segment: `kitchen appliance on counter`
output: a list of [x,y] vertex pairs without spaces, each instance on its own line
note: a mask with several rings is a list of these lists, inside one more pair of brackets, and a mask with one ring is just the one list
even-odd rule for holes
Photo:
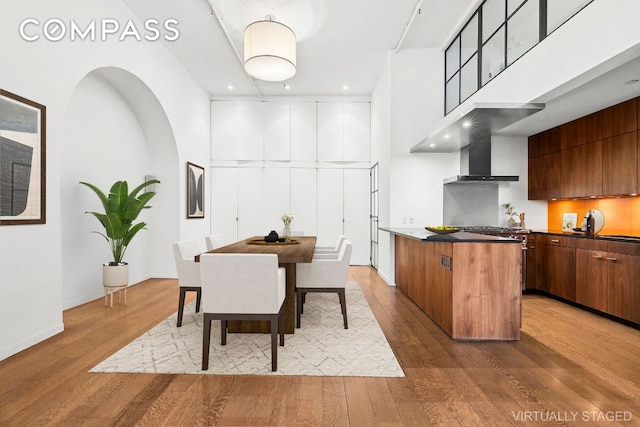
[[587,211],[582,222],[581,231],[585,232],[589,234],[596,234],[600,232],[603,228],[604,224],[604,217],[601,211],[596,209],[592,209]]

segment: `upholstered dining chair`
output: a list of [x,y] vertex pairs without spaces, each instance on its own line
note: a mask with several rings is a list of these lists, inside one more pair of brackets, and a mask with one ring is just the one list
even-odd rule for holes
[[185,298],[187,292],[196,292],[196,312],[200,311],[201,295],[200,270],[199,264],[195,262],[194,257],[199,254],[206,252],[206,248],[204,240],[191,239],[177,242],[173,244],[174,255],[178,277],[179,287],[179,298],[178,307],[177,328],[182,325]]
[[351,256],[352,248],[352,243],[346,238],[342,243],[338,256],[334,259],[315,259],[310,263],[298,263],[296,266],[296,303],[297,307],[296,320],[296,327],[300,329],[301,317],[306,293],[338,293],[343,318],[344,328],[348,329],[347,311],[345,293],[345,288]]
[[209,365],[211,325],[212,320],[221,320],[221,345],[226,345],[227,335],[227,321],[232,320],[268,320],[271,324],[271,347],[272,371],[277,371],[277,336],[280,335],[280,346],[284,346],[284,302],[286,290],[285,285],[285,269],[278,267],[278,258],[276,254],[254,254],[208,253],[200,256],[200,269],[202,280],[202,296],[204,321],[203,336],[202,370],[207,370]]
[[218,248],[224,246],[224,240],[222,234],[214,234],[212,235],[206,236],[206,241],[207,251],[210,251]]
[[317,255],[331,254],[338,255],[340,249],[343,242],[346,238],[342,233],[338,238],[335,246],[316,246],[314,249],[314,255],[319,254]]

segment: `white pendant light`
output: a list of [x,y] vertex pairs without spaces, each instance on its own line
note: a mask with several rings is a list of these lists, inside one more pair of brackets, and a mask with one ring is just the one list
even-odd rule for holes
[[276,82],[286,80],[294,76],[296,72],[296,42],[294,32],[284,24],[276,22],[274,17],[270,15],[263,21],[254,22],[246,27],[244,35],[244,67],[246,72],[253,77],[260,80]]

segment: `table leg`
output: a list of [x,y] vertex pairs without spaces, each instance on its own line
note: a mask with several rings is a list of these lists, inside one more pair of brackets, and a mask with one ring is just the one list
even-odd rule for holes
[[284,327],[285,333],[293,334],[295,331],[295,318],[296,314],[295,307],[295,298],[296,276],[296,263],[288,263],[279,265],[285,268],[286,276],[286,294],[284,304]]

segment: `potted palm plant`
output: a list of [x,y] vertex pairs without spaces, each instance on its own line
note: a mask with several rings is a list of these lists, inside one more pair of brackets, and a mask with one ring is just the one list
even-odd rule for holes
[[108,195],[94,185],[86,182],[79,182],[92,190],[99,197],[104,209],[104,213],[98,212],[89,212],[97,218],[104,228],[104,232],[93,231],[104,237],[110,246],[113,258],[110,262],[103,264],[103,286],[108,287],[126,286],[128,282],[128,264],[122,261],[126,250],[135,235],[147,226],[145,222],[133,223],[143,209],[151,208],[147,204],[156,193],[150,190],[139,195],[141,190],[150,185],[161,182],[157,180],[149,180],[138,186],[129,193],[127,181],[117,181],[111,187]]

